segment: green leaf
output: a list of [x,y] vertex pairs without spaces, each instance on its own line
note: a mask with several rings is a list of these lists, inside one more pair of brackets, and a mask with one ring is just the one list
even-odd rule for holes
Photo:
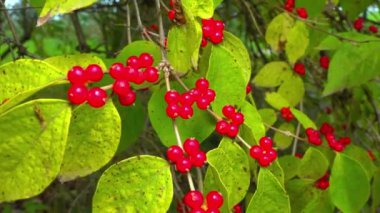
[[169,209],[173,196],[173,186],[170,165],[163,159],[152,156],[143,155],[124,160],[115,164],[104,172],[99,181],[94,195],[92,204],[94,213],[101,212],[153,212],[165,212]]
[[252,197],[246,210],[246,212],[251,212],[272,213],[283,213],[290,212],[290,204],[289,197],[286,192],[284,188],[273,174],[269,170],[262,168],[260,170],[257,185],[257,189],[253,197]]
[[[334,212],[334,207],[332,203],[331,204],[331,199],[327,190],[320,190],[316,193],[316,197],[308,203],[308,204],[304,209],[302,212],[307,213],[322,212],[326,213],[330,213]],[[314,191],[316,190],[318,189],[314,189]]]
[[343,42],[336,37],[334,36],[329,36],[322,40],[321,42],[316,49],[321,50],[335,50],[341,47],[342,43]]
[[290,155],[286,155],[284,156],[279,158],[278,160],[284,172],[285,177],[284,178],[285,182],[291,179],[297,175],[299,167],[301,163],[301,160],[298,158],[294,156]]
[[62,76],[62,77],[66,77],[68,71],[74,66],[80,66],[84,68],[91,64],[96,64],[100,66],[105,72],[107,69],[103,61],[103,60],[98,57],[91,54],[77,54],[75,55],[70,55],[56,56],[45,59],[44,61],[57,68],[60,72]]
[[0,114],[2,113],[26,99],[35,93],[51,85],[61,83],[59,80],[64,78],[59,71],[54,67],[43,61],[26,59],[22,59],[14,62],[10,62],[0,66],[0,103],[4,102],[4,104],[0,104]]
[[292,212],[298,213],[303,211],[308,204],[316,198],[318,197],[318,191],[315,189],[313,180],[297,179],[293,179],[287,182],[286,183],[286,190],[288,193],[290,198],[291,208]]
[[349,88],[362,85],[380,74],[378,67],[380,67],[380,56],[377,54],[372,54],[380,48],[380,40],[374,37],[350,33],[352,34],[342,34],[342,36],[352,39],[362,41],[372,41],[374,42],[354,43],[345,43],[336,51],[331,60],[328,73],[328,79],[323,92],[323,95],[329,95],[345,88]]
[[223,107],[228,104],[232,105],[241,106],[244,102],[246,95],[245,91],[250,77],[251,70],[249,54],[240,40],[232,34],[225,31],[224,34],[224,41],[220,44],[212,47],[209,65],[209,69],[207,73],[207,78],[210,82],[210,86],[217,94],[216,98],[212,105],[214,111],[218,114],[220,114]]
[[89,6],[98,1],[96,0],[83,0],[79,1],[73,0],[46,0],[43,8],[40,14],[37,22],[37,26],[40,26],[44,24],[54,16],[56,15],[68,13],[81,8]]
[[321,15],[326,3],[326,0],[317,0],[313,1],[305,0],[297,0],[296,3],[296,7],[298,8],[302,7],[306,9],[309,17],[313,18],[314,17]]
[[[160,89],[154,92],[150,99],[148,104],[148,108],[149,118],[153,127],[161,141],[164,145],[168,147],[176,144],[176,139],[173,128],[173,121],[166,116],[166,110],[167,104],[164,99],[164,96],[166,92],[166,87],[161,87]],[[183,140],[187,138],[193,137],[197,138],[201,142],[207,138],[215,129],[215,120],[205,111],[194,108],[194,114],[192,118],[186,120],[182,119],[177,119],[176,122],[180,132]],[[182,87],[177,83],[173,83],[171,88],[181,92],[183,91]],[[186,85],[190,85],[189,82],[194,86],[194,81],[185,81]]]
[[276,111],[270,108],[261,108],[263,109],[259,109],[258,111],[262,119],[261,120],[268,125],[273,125],[277,120],[277,116]]
[[60,182],[68,181],[88,175],[100,169],[110,161],[114,155],[120,142],[121,126],[120,118],[116,109],[110,100],[105,106],[99,109],[93,108],[87,104],[81,105],[73,111],[73,117],[70,126],[69,134],[63,162],[61,167],[60,176]]
[[375,3],[371,0],[362,0],[358,1],[344,0],[340,0],[340,5],[346,13],[348,17],[350,20],[354,20],[360,13],[364,12],[365,8],[366,10],[370,4]]
[[282,50],[284,47],[287,38],[287,34],[289,33],[292,28],[294,24],[294,20],[293,19],[289,14],[285,13],[282,13],[277,16],[269,23],[265,36],[265,38],[268,44],[276,51]]
[[271,62],[266,64],[259,72],[255,77],[253,80],[254,85],[260,87],[275,87],[279,86],[284,83],[285,80],[289,78],[289,77],[292,73],[291,69],[287,63],[282,61],[274,61],[276,62]]
[[302,178],[316,180],[320,178],[325,175],[327,171],[329,166],[329,162],[328,160],[319,150],[312,147],[309,147],[305,153],[301,161],[301,163],[299,167],[298,176]]
[[18,106],[0,116],[0,177],[1,181],[0,190],[0,202],[17,200],[32,197],[41,193],[58,175],[63,158],[70,121],[71,111],[69,106],[66,101],[45,99],[32,101]]
[[301,101],[303,97],[305,92],[304,85],[302,78],[298,75],[292,74],[293,75],[289,75],[289,76],[279,88],[277,92],[284,98],[289,102],[290,106],[295,106]]
[[374,174],[378,168],[376,167],[374,163],[369,156],[367,151],[360,147],[353,145],[349,145],[344,151],[344,153],[354,160],[356,160],[362,167],[366,173],[369,181],[370,180],[371,180]]
[[187,21],[185,25],[177,26],[172,27],[169,31],[167,41],[167,56],[170,63],[173,67],[175,71],[181,73],[185,73],[190,70],[192,66],[196,67],[198,60],[198,54],[200,46],[202,34],[201,26],[191,15],[190,17],[186,17]]
[[343,212],[348,213],[352,213],[359,212],[360,210],[365,204],[369,198],[370,194],[370,185],[365,171],[358,162],[352,159],[346,155],[341,153],[337,153],[332,168],[330,180],[330,185],[329,190],[331,199],[335,206],[336,206]]
[[300,122],[304,129],[310,128],[317,129],[316,125],[315,124],[306,114],[301,111],[298,110],[294,108],[291,108],[291,111],[292,113],[299,122]]
[[247,154],[242,150],[238,144],[233,143],[231,139],[224,138],[217,149],[212,150],[207,153],[208,162],[211,167],[215,169],[217,176],[223,185],[226,190],[228,194],[228,206],[230,210],[233,206],[241,201],[245,196],[248,190],[250,183],[250,174]]
[[267,168],[277,179],[282,186],[284,186],[285,178],[284,170],[282,168],[278,160],[275,161],[268,167]]
[[199,17],[203,19],[207,19],[212,17],[214,12],[214,4],[213,0],[204,0],[200,1],[188,0],[181,0],[182,6],[186,13],[189,13],[196,17]]
[[308,47],[309,43],[309,33],[308,28],[307,28],[305,23],[301,21],[297,21],[295,25],[289,32],[287,35],[287,40],[285,49],[290,63],[294,64],[300,58],[304,55]]
[[269,104],[274,108],[278,110],[279,110],[284,107],[288,107],[290,106],[288,101],[282,97],[279,93],[273,92],[267,92],[265,95],[265,99],[268,104]]
[[[274,141],[276,145],[277,146],[282,149],[286,149],[287,148],[292,144],[293,138],[294,137],[287,136],[280,132],[276,131],[274,135]],[[283,123],[277,128],[283,131],[289,132],[293,134],[295,133],[295,127],[293,124],[289,123]]]
[[228,196],[227,198],[228,193],[218,176],[217,172],[216,171],[213,167],[209,166],[206,171],[206,173],[204,179],[204,187],[203,194],[206,195],[211,191],[217,191],[219,192],[223,195],[224,201],[222,206],[219,210],[224,213],[225,212],[229,212],[228,201]]
[[372,212],[375,212],[377,207],[379,207],[380,205],[380,189],[379,191],[380,185],[380,170],[378,170],[375,174],[373,179],[372,186]]
[[242,107],[241,110],[241,111],[245,116],[245,120],[244,124],[249,128],[250,128],[253,134],[255,141],[258,142],[261,138],[265,136],[265,131],[266,133],[265,127],[263,123],[260,115],[258,111],[257,110],[256,106],[252,105],[248,102],[245,102]]

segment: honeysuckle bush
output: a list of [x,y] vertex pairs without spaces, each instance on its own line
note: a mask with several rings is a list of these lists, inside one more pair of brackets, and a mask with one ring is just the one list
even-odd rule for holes
[[[0,61],[0,202],[11,212],[13,202],[28,199],[38,199],[55,180],[69,184],[78,180],[96,181],[96,186],[92,193],[92,212],[193,212],[378,212],[380,204],[380,178],[379,161],[380,133],[379,92],[380,42],[375,25],[379,23],[372,13],[378,13],[377,2],[368,0],[359,2],[342,1],[306,0],[269,1],[258,3],[248,1],[224,2],[217,0],[176,0],[162,3],[155,1],[156,25],[149,28],[136,16],[143,39],[135,39],[119,51],[115,58],[110,59],[95,53],[47,56],[43,59],[21,58],[10,62]],[[97,1],[55,1],[45,0],[36,25],[48,26],[55,15],[64,14],[92,5]],[[245,31],[239,32],[236,28],[241,20],[216,12],[232,6],[241,9],[246,14]],[[139,6],[128,1],[131,6]]]

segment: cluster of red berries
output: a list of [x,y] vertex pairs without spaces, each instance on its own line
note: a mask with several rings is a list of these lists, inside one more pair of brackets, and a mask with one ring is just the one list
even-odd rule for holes
[[188,119],[192,117],[194,112],[192,106],[195,102],[197,106],[200,110],[205,110],[210,106],[211,102],[215,100],[216,95],[215,91],[209,88],[209,82],[204,78],[199,78],[195,84],[195,88],[191,89],[191,90],[181,94],[177,91],[173,90],[167,91],[164,98],[168,105],[166,111],[167,116],[173,119],[177,118],[179,116],[184,119]]
[[282,109],[281,107],[280,113],[281,111],[281,115],[284,120],[288,122],[292,121],[294,118],[294,116],[289,107],[283,107]]
[[327,70],[329,67],[330,61],[329,57],[324,55],[325,56],[321,56],[319,61],[320,63],[320,67],[322,67],[322,68]]
[[85,69],[79,66],[75,66],[68,72],[67,77],[71,84],[71,86],[68,91],[68,100],[73,104],[77,105],[82,104],[87,101],[88,104],[93,107],[96,108],[102,107],[106,102],[107,95],[106,91],[98,87],[93,87],[95,88],[88,89],[86,85],[89,83],[98,82],[102,79],[104,75],[101,67],[95,64],[91,64]]
[[[194,138],[190,138],[185,140],[183,147],[183,149],[180,147],[176,145],[170,147],[167,151],[167,156],[169,160],[170,161],[176,164],[176,168],[178,172],[185,173],[189,171],[190,171],[193,166],[196,167],[201,167],[205,164],[206,160],[207,160],[206,155],[203,151],[200,150],[200,145],[199,141]],[[186,156],[184,152],[184,150],[186,152]]]
[[306,72],[305,65],[301,63],[296,63],[293,68],[293,70],[297,73],[302,76],[305,75]]
[[217,191],[210,191],[206,196],[206,200],[207,210],[204,210],[204,198],[201,192],[196,190],[191,190],[193,191],[189,191],[184,197],[183,200],[184,204],[190,208],[191,209],[191,213],[220,213],[220,212],[219,208],[222,206],[224,201],[221,193]]
[[331,148],[336,151],[339,152],[343,151],[345,147],[351,143],[351,141],[349,137],[343,137],[337,140],[334,134],[335,129],[329,124],[327,123],[323,123],[320,129],[320,133],[324,135],[330,147]]
[[[364,20],[365,22],[364,18],[360,17],[356,19],[353,24],[354,28],[358,31],[361,31],[363,29],[364,25]],[[378,28],[374,25],[370,25],[368,28],[368,30],[375,34],[378,33]]]
[[175,15],[176,13],[174,9],[174,0],[170,0],[170,3],[169,4],[172,9],[168,11],[168,18],[173,21],[175,19]]
[[[293,11],[295,7],[295,0],[286,0],[285,4],[284,9],[289,12],[293,12]],[[299,17],[305,19],[309,18],[308,17],[307,10],[304,8],[297,8],[296,11]]]
[[215,20],[212,18],[208,19],[203,19],[202,22],[202,29],[203,35],[201,45],[203,47],[207,46],[208,40],[212,42],[214,44],[218,44],[222,42],[224,38],[223,29],[224,31],[225,26],[223,22],[219,20]]
[[215,131],[222,135],[224,135],[233,138],[237,136],[239,131],[239,126],[244,123],[244,115],[240,112],[236,112],[236,108],[230,105],[227,105],[223,107],[222,112],[223,114],[226,118],[226,120],[221,120],[217,122]]
[[307,128],[306,130],[306,134],[308,138],[308,142],[310,143],[318,146],[322,144],[322,140],[320,136],[319,131],[315,130],[311,128]]
[[250,149],[250,156],[258,161],[259,165],[263,167],[266,167],[270,165],[277,157],[277,153],[275,149],[273,149],[273,141],[268,137],[262,137],[259,142],[259,145],[252,146]]
[[326,172],[326,174],[315,182],[315,187],[320,189],[322,190],[326,190],[329,186],[330,185],[329,180],[329,176],[330,176],[329,172]]

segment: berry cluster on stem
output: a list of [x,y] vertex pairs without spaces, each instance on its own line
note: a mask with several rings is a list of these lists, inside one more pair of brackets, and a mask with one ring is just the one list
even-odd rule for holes
[[[360,17],[356,19],[353,24],[354,28],[358,31],[362,31],[362,30],[364,27],[364,21],[365,21],[363,17]],[[374,25],[370,25],[368,28],[369,31],[375,34],[378,33],[378,28]]]
[[224,38],[224,34],[223,33],[224,27],[225,27],[223,22],[219,20],[216,20],[212,18],[208,19],[203,19],[202,22],[202,30],[203,34],[201,46],[204,47],[207,45],[208,41],[212,42],[214,44],[218,44],[222,42]]
[[326,172],[326,174],[315,182],[315,187],[322,190],[326,190],[329,186],[330,185],[329,180],[330,173],[328,172]]
[[282,109],[281,107],[280,113],[281,111],[281,115],[284,120],[288,122],[292,121],[294,118],[294,116],[289,107],[283,107]]
[[259,145],[252,146],[250,150],[250,155],[252,158],[257,160],[260,166],[265,167],[269,166],[277,157],[277,153],[275,149],[273,149],[273,142],[271,138],[267,137],[262,137],[259,142]]
[[195,190],[191,190],[193,191],[190,191],[184,196],[183,201],[185,205],[191,209],[190,213],[218,213],[220,212],[219,208],[222,206],[224,201],[223,196],[220,192],[216,191],[210,191],[206,196],[206,204],[204,204],[204,198],[203,194],[199,191]]
[[234,107],[230,105],[227,105],[222,108],[222,112],[226,119],[219,120],[216,125],[216,129],[215,129],[219,134],[227,136],[233,138],[237,136],[239,131],[239,126],[244,123],[244,116],[241,112],[237,112],[235,108],[236,107]]

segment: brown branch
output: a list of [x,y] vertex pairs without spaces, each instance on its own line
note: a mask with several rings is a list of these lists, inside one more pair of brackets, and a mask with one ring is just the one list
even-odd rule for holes
[[85,36],[81,25],[79,19],[78,14],[75,10],[74,12],[70,14],[70,17],[72,21],[73,25],[75,29],[76,36],[78,41],[78,48],[80,52],[84,52],[86,53],[90,52],[91,49],[90,48],[86,42]]

